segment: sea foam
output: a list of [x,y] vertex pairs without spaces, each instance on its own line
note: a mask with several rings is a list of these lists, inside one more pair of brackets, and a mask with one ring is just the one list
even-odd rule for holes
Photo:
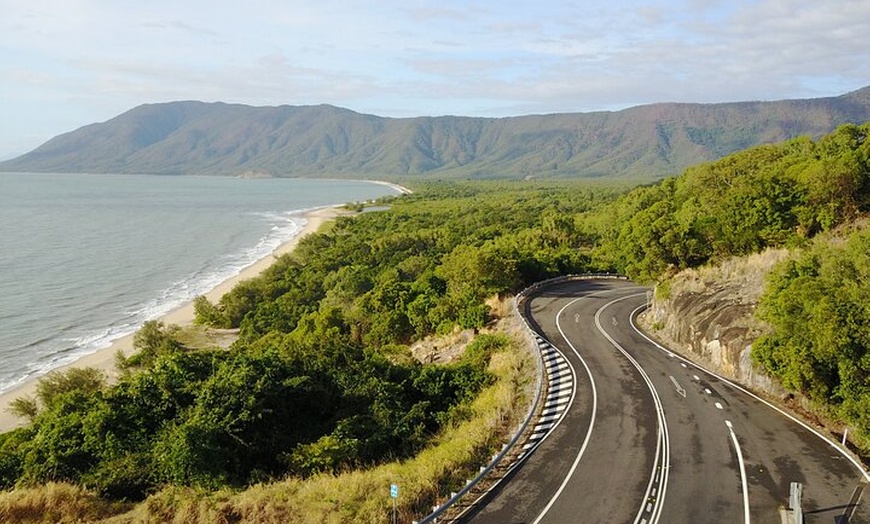
[[0,173],[0,310],[0,393],[106,347],[117,339],[135,332],[146,321],[156,319],[205,293],[271,253],[302,230],[306,210],[375,198],[396,191],[366,182],[288,179],[246,180],[212,177],[154,177],[135,175],[16,174]]

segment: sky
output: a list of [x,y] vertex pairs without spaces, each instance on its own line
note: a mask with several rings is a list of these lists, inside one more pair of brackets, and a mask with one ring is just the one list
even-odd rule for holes
[[331,104],[359,112],[391,117],[455,115],[496,117],[530,114],[615,110],[656,102],[719,102],[835,96],[870,85],[870,0],[609,0],[605,1],[497,0],[339,0],[0,0],[0,160],[23,154],[56,135],[111,118],[141,104],[186,100],[217,101],[261,106]]

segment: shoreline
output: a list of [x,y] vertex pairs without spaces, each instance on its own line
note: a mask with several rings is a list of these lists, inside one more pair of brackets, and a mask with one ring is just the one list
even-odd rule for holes
[[[236,275],[218,284],[204,295],[215,304],[223,295],[229,291],[239,282],[256,277],[273,264],[277,257],[292,251],[301,239],[318,230],[324,223],[345,213],[339,205],[312,209],[301,216],[306,222],[299,232],[288,241],[280,245],[268,255],[243,269]],[[91,354],[85,355],[73,362],[59,367],[52,371],[63,372],[73,368],[91,367],[103,371],[111,381],[117,374],[115,367],[115,354],[120,350],[126,355],[133,353],[133,344],[134,334],[130,334],[115,340],[109,345]],[[12,401],[23,396],[30,396],[34,394],[38,383],[45,375],[41,375],[27,380],[0,395],[0,434],[26,425],[27,421],[12,414],[7,411]],[[192,325],[195,317],[193,301],[189,301],[153,320],[160,321],[167,325],[175,324],[183,327]]]

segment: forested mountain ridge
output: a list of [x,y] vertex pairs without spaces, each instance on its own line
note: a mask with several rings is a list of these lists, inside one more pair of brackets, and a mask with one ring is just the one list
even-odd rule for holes
[[[410,521],[467,479],[444,465],[448,457],[463,457],[472,472],[501,443],[493,432],[459,429],[478,420],[499,420],[524,397],[504,391],[502,408],[475,409],[500,384],[527,384],[534,365],[504,358],[518,344],[502,334],[485,333],[495,322],[494,301],[542,279],[571,273],[617,271],[643,282],[658,282],[658,300],[680,292],[669,277],[684,269],[715,265],[772,248],[794,251],[750,284],[746,278],[714,285],[767,287],[735,307],[771,328],[740,356],[850,429],[849,435],[865,454],[870,450],[870,255],[870,125],[845,125],[815,141],[805,137],[756,147],[687,169],[681,176],[630,189],[579,180],[414,182],[414,193],[382,200],[376,211],[338,218],[330,227],[307,237],[257,278],[241,283],[215,303],[199,298],[194,306],[199,322],[218,328],[238,328],[238,339],[229,349],[187,347],[170,327],[153,324],[137,333],[137,355],[119,360],[121,376],[115,385],[87,372],[48,377],[34,397],[20,399],[11,407],[31,424],[0,436],[0,514],[72,514],[79,506],[44,496],[63,481],[80,507],[101,508],[107,522],[174,522],[184,510],[184,522],[225,522],[227,514],[241,522],[388,522],[390,500],[377,492],[398,478],[402,481],[401,520]],[[445,336],[463,329],[481,332],[459,361],[445,366],[412,360],[410,345],[429,336]],[[457,441],[444,435],[481,437],[456,452]],[[311,496],[310,487],[329,478],[337,482]],[[493,372],[500,361],[515,372],[511,377]],[[397,474],[395,468],[414,462],[413,473]]]
[[815,99],[711,104],[653,104],[612,112],[572,113],[495,118],[447,117],[386,118],[326,105],[262,107],[188,101],[142,105],[105,122],[92,124],[56,137],[21,157],[0,163],[0,171],[242,175],[251,172],[280,176],[417,177],[434,178],[617,177],[653,179],[678,173],[690,165],[719,158],[757,144],[775,142],[805,134],[817,138],[844,123],[861,123],[870,120],[870,86],[841,96]]

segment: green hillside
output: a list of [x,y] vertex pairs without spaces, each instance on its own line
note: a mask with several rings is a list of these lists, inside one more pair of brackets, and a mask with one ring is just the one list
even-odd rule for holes
[[[869,442],[870,360],[866,215],[870,210],[870,124],[843,126],[815,141],[805,137],[756,147],[687,169],[683,175],[629,190],[585,181],[478,181],[416,183],[414,193],[383,201],[390,208],[338,219],[330,229],[308,237],[257,279],[240,284],[217,303],[197,300],[198,320],[217,327],[239,328],[239,339],[229,350],[188,348],[166,326],[150,325],[137,336],[138,355],[120,363],[126,372],[113,386],[86,372],[52,377],[41,385],[37,398],[21,400],[14,408],[32,424],[0,436],[0,488],[18,488],[0,498],[0,511],[16,511],[56,488],[52,481],[74,484],[72,499],[107,516],[132,510],[140,521],[165,522],[179,506],[191,509],[190,522],[216,522],[264,507],[276,515],[315,515],[315,521],[387,522],[390,508],[367,502],[365,488],[349,490],[336,487],[384,482],[384,467],[392,471],[456,444],[455,436],[479,439],[462,447],[465,469],[500,445],[497,431],[457,431],[484,416],[479,402],[505,381],[494,370],[513,346],[508,337],[487,332],[470,345],[461,360],[445,366],[411,360],[409,345],[425,337],[490,329],[497,318],[494,301],[541,279],[568,273],[615,270],[645,282],[661,281],[680,270],[780,246],[798,251],[774,275],[760,311],[774,333],[760,342],[756,360],[789,387],[856,427],[862,442]],[[405,516],[419,515],[436,497],[465,481],[434,467],[413,500],[403,500]],[[487,401],[491,418],[505,419],[520,402],[509,395],[498,407]],[[300,486],[334,477],[336,481],[312,503]],[[514,363],[507,383],[517,385],[532,368]],[[106,507],[106,501],[126,500],[130,505]],[[128,515],[115,522],[138,521]]]
[[451,116],[407,118],[384,118],[330,106],[306,106],[254,107],[219,103],[177,102],[139,106],[104,123],[92,124],[59,136],[19,158],[0,163],[1,171],[239,175],[253,173],[289,176],[357,177],[370,178],[424,177],[428,179],[477,178],[618,177],[649,180],[676,174],[691,165],[711,160],[754,145],[775,142],[803,135],[817,138],[843,124],[870,121],[870,87],[837,97],[805,100],[716,104],[656,104],[612,112],[536,115],[501,118],[478,118]]
[[[669,294],[668,277],[681,270],[757,253],[769,248],[788,248],[792,253],[769,274],[755,315],[768,329],[753,343],[752,360],[794,393],[808,400],[811,406],[827,420],[854,428],[853,440],[870,453],[870,301],[870,232],[867,228],[870,198],[870,124],[844,126],[814,142],[805,138],[752,148],[714,162],[689,168],[682,176],[632,191],[608,206],[612,216],[598,216],[598,249],[603,264],[609,264],[637,279],[661,282],[660,291]],[[707,287],[722,291],[724,278]]]

